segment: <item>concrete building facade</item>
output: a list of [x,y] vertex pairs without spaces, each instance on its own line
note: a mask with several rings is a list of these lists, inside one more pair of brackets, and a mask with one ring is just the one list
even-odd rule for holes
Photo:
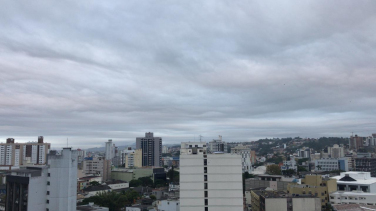
[[289,194],[283,191],[259,191],[254,190],[250,192],[252,196],[251,201],[252,211],[289,211],[293,210],[302,211],[321,211],[321,206],[320,199],[316,197],[309,195],[301,195],[297,196],[295,195]]
[[46,157],[49,152],[50,148],[50,143],[44,143],[44,139],[43,136],[39,136],[37,142],[18,143],[12,138],[8,138],[5,143],[0,143],[0,166],[2,165],[9,166],[13,166],[17,167],[28,164],[42,165],[46,164]]
[[211,153],[216,152],[223,152],[227,153],[228,152],[227,143],[223,141],[222,140],[222,136],[218,136],[220,137],[217,139],[213,139],[213,141],[209,142],[207,145],[207,151]]
[[60,154],[57,154],[56,151],[51,151],[48,157],[48,166],[32,167],[28,167],[13,171],[7,177],[7,187],[6,210],[15,211],[33,211],[37,210],[56,211],[67,211],[76,210],[77,186],[77,151],[73,150],[70,148],[64,148]]
[[328,152],[331,156],[331,158],[340,158],[345,157],[344,148],[339,146],[338,144],[334,144],[333,147],[328,147]]
[[142,151],[142,166],[152,166],[161,167],[162,165],[162,138],[160,137],[155,137],[154,138],[153,133],[149,132],[145,133],[145,137],[137,137],[136,140],[136,149],[141,149]]
[[255,151],[252,151],[248,146],[244,146],[240,144],[240,145],[237,146],[233,148],[231,148],[231,153],[241,155],[242,161],[242,170],[244,174],[246,172],[250,173],[254,170],[253,169],[252,165],[255,164],[256,159],[255,155]]
[[306,175],[304,179],[302,179],[301,184],[290,184],[287,189],[289,194],[297,194],[302,195],[306,194],[313,195],[320,198],[322,208],[325,208],[327,203],[329,202],[329,194],[335,192],[337,189],[337,184],[335,179],[328,178],[324,178],[320,175]]
[[243,211],[242,177],[242,168],[240,155],[222,153],[206,154],[206,144],[202,142],[184,142],[181,144],[180,167],[180,211],[226,211],[230,210],[235,211]]
[[339,159],[334,158],[330,158],[315,160],[315,170],[318,171],[332,171],[337,170],[348,171],[349,169],[348,159],[345,157],[343,158],[337,158]]
[[131,168],[138,167],[142,167],[142,149],[138,149],[136,150],[132,150],[134,151],[126,154],[125,155],[125,168]]

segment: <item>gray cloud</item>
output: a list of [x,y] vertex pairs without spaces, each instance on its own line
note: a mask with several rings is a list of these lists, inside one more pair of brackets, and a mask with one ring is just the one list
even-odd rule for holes
[[0,138],[13,137],[20,141],[32,140],[41,134],[56,147],[64,146],[67,136],[74,147],[101,146],[106,139],[113,138],[116,144],[123,145],[133,141],[147,131],[153,131],[167,143],[176,143],[193,139],[201,133],[206,141],[220,134],[228,141],[248,141],[266,137],[300,136],[305,137],[336,136],[347,136],[353,131],[361,135],[370,135],[375,129],[375,112],[376,50],[375,1],[317,1],[295,2],[255,1],[185,1],[145,2],[133,1],[91,2],[69,1],[55,2],[35,1],[31,4],[25,1],[3,2],[0,11],[0,131]]

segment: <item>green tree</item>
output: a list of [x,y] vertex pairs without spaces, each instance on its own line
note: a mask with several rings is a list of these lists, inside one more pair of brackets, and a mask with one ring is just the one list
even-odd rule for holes
[[150,195],[150,200],[151,198],[154,202],[156,200],[156,196],[154,195]]
[[142,182],[139,180],[132,180],[129,182],[129,186],[132,187],[137,187],[142,186]]
[[128,206],[131,205],[138,196],[137,192],[133,191],[128,191],[124,193],[102,191],[102,192],[96,194],[96,195],[83,200],[83,204],[88,204],[89,202],[93,202],[99,206],[108,207],[110,211],[120,211],[124,206]]
[[275,164],[267,166],[266,170],[266,174],[273,175],[281,175],[281,170],[279,166],[280,165],[276,165]]
[[292,169],[287,169],[289,170],[284,170],[282,171],[283,175],[291,176],[295,174],[296,172]]
[[179,172],[172,169],[167,172],[167,177],[170,179],[170,183],[171,182],[179,183],[179,179],[180,175],[179,177]]
[[88,184],[91,186],[99,186],[100,184],[100,183],[96,181],[93,181]]
[[166,181],[160,179],[156,179],[154,182],[154,187],[159,188],[159,187],[163,187],[168,185]]
[[305,172],[308,170],[306,168],[302,166],[298,166],[298,171],[301,172]]
[[137,179],[141,181],[141,185],[144,187],[148,186],[149,187],[153,187],[154,185],[154,184],[153,180],[149,177],[140,177],[142,178]]

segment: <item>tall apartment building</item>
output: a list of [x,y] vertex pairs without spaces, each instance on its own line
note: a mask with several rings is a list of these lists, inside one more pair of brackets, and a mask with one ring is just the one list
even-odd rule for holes
[[372,177],[376,177],[376,158],[354,158],[355,167],[355,171],[357,171],[370,172]]
[[351,136],[349,140],[349,145],[350,149],[353,149],[358,150],[358,149],[363,147],[365,140],[366,142],[366,137],[360,137],[357,135],[353,136]]
[[77,186],[77,151],[73,150],[70,148],[64,148],[60,154],[57,154],[56,151],[51,151],[48,155],[48,165],[37,167],[28,167],[17,170],[11,171],[10,175],[7,175],[7,187],[6,210],[13,211],[34,211],[38,210],[55,211],[69,211],[76,210]]
[[331,156],[331,158],[340,158],[345,157],[344,148],[339,146],[338,144],[334,144],[333,147],[328,147],[328,152]]
[[115,153],[115,146],[112,141],[112,139],[110,139],[106,142],[105,143],[105,159],[108,160],[112,160],[113,157],[114,159]]
[[160,137],[154,137],[152,132],[147,132],[149,133],[145,133],[145,137],[137,137],[136,140],[136,149],[142,149],[142,166],[154,166],[158,167],[162,166],[162,138]]
[[83,163],[83,171],[86,175],[101,176],[103,177],[104,162],[105,158],[103,157],[88,157],[87,159],[86,157]]
[[180,210],[183,211],[243,211],[242,174],[241,155],[221,153],[206,154],[206,143],[200,142],[184,142],[181,144],[180,167]]
[[217,152],[223,152],[227,153],[228,152],[227,143],[223,141],[222,140],[222,136],[218,136],[220,137],[217,139],[213,139],[213,141],[212,141],[207,144],[207,148],[208,152],[212,152],[210,153]]
[[311,153],[309,148],[304,148],[299,150],[298,151],[298,157],[303,158],[310,158]]
[[44,165],[46,162],[46,157],[50,149],[50,143],[43,143],[43,136],[38,136],[38,142],[17,143],[13,138],[8,138],[5,143],[0,143],[0,165],[12,166],[16,166],[16,167],[27,164],[37,164]]

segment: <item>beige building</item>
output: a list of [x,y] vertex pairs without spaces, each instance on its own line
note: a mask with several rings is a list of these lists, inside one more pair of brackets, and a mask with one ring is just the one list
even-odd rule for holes
[[142,167],[142,149],[138,149],[126,154],[125,157],[125,168]]
[[291,194],[297,194],[301,195],[308,194],[320,198],[322,208],[325,208],[327,203],[329,203],[329,194],[336,191],[337,189],[337,181],[334,179],[328,178],[324,178],[320,175],[306,175],[304,179],[302,179],[301,184],[290,184],[288,187],[288,193]]
[[331,158],[341,158],[345,156],[344,149],[344,148],[339,146],[338,144],[334,144],[333,147],[328,147],[328,154],[332,155],[331,156]]
[[39,136],[37,142],[17,143],[16,144],[14,138],[8,138],[5,143],[0,143],[0,166],[12,166],[16,167],[29,164],[42,165],[46,164],[47,159],[46,159],[50,149],[50,143],[44,143],[43,136]]
[[273,191],[251,190],[251,201],[252,211],[287,211],[291,210],[306,211],[321,211],[321,206],[320,199],[314,196],[308,195],[301,195],[297,196],[295,195],[289,194],[283,191]]

